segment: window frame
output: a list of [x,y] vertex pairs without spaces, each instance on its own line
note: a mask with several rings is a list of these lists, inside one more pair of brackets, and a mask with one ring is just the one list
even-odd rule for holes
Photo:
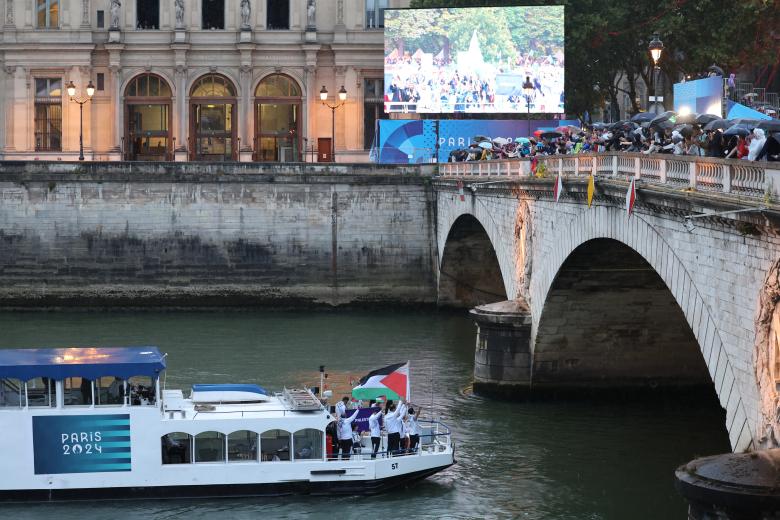
[[[36,152],[61,152],[63,149],[62,145],[63,135],[63,121],[64,103],[63,99],[64,79],[60,76],[41,76],[33,78],[33,132],[34,148]],[[54,106],[59,107],[59,142],[57,146],[46,145],[48,146],[39,145],[38,133],[38,106],[43,107],[48,107]],[[38,81],[47,81],[46,91],[50,93],[52,88],[51,86],[52,82],[59,82],[59,86],[60,92],[59,101],[56,101],[56,96],[38,96]],[[47,108],[45,121],[47,129],[51,126],[51,122],[56,120],[51,117],[51,112]],[[47,136],[55,135],[51,132],[46,132]],[[48,141],[50,144],[51,140],[49,137]]]
[[[277,30],[281,31],[286,30],[290,30],[291,26],[291,20],[292,11],[290,7],[290,0],[266,0],[266,30]],[[285,27],[272,27],[270,23],[271,9],[271,2],[283,2],[286,1],[287,9],[287,19]]]
[[[388,0],[365,0],[363,12],[364,14],[364,28],[367,30],[384,30],[384,10],[389,9]],[[374,13],[370,20],[369,18],[369,12]],[[369,4],[372,4],[373,9],[369,11]],[[381,25],[379,22],[381,17]]]
[[[62,0],[35,0],[35,11],[34,15],[35,19],[35,28],[39,30],[57,30],[61,28]],[[38,14],[41,9],[39,2],[43,2],[45,14],[45,25],[42,26],[38,25]],[[57,7],[57,24],[52,26],[51,22],[52,4],[56,3]],[[10,2],[14,0],[6,0]]]
[[[161,22],[161,18],[160,14],[161,8],[161,4],[160,0],[136,0],[135,5],[135,30],[151,31],[155,31],[160,30]],[[141,2],[156,2],[157,6],[157,10],[156,27],[140,27],[139,20],[139,13],[140,11],[139,6]]]
[[226,29],[227,21],[227,2],[224,0],[217,0],[222,2],[222,27],[205,27],[205,15],[206,3],[210,1],[218,1],[216,0],[201,0],[201,29],[205,31],[220,31]]

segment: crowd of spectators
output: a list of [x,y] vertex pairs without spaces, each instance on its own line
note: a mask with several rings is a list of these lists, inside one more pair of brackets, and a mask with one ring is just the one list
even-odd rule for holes
[[[450,59],[438,58],[427,60],[420,53],[413,55],[406,54],[401,57],[386,57],[386,72],[392,76],[385,86],[385,97],[386,111],[418,113],[487,112],[504,112],[533,111],[556,112],[562,111],[564,99],[563,94],[564,65],[562,55],[535,56],[532,52],[519,55],[516,59],[500,62],[496,65],[481,63],[479,59],[471,65],[462,63],[456,64]],[[522,86],[527,76],[534,86],[529,108],[522,93]]]

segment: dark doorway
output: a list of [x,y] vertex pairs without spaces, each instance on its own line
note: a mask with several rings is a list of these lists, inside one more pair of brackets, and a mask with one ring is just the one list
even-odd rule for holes
[[225,9],[224,0],[203,0],[202,7],[202,28],[208,30],[223,30],[225,27]]
[[289,21],[290,17],[289,12],[289,0],[268,0],[267,5],[267,29],[284,30],[288,30],[290,25]]
[[159,13],[160,9],[159,4],[159,0],[137,0],[136,6],[137,20],[136,28],[144,30],[159,29]]
[[318,162],[334,162],[331,154],[331,138],[318,138],[317,144],[318,154]]

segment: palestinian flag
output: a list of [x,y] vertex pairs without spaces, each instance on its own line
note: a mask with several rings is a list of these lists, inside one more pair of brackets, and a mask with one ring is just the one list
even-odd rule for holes
[[397,400],[402,397],[409,400],[409,389],[410,385],[409,374],[409,362],[392,365],[373,371],[361,378],[358,385],[353,388],[352,395],[355,399],[366,400],[376,399],[380,396],[387,399]]

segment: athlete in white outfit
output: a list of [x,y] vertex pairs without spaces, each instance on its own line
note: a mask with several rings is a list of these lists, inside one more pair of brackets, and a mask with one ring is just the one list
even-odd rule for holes
[[369,416],[368,420],[372,444],[372,453],[371,458],[375,459],[380,446],[381,439],[380,420],[382,413],[382,408],[380,407],[377,412]]
[[350,418],[346,418],[342,417],[338,419],[337,427],[338,429],[338,435],[340,451],[340,455],[344,457],[342,460],[349,460],[352,449],[353,440],[351,423],[355,420],[358,414],[358,410],[355,410]]

